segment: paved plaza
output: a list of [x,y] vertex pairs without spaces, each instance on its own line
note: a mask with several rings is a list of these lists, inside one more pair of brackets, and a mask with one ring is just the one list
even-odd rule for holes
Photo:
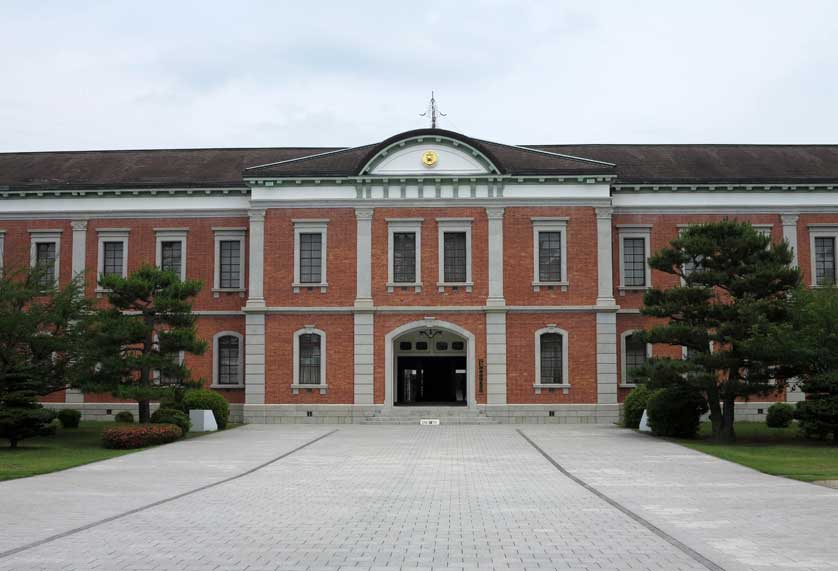
[[605,426],[248,426],[53,474],[0,483],[0,570],[23,569],[183,570],[232,569],[517,568],[669,570],[838,569],[838,490],[772,477],[644,435]]

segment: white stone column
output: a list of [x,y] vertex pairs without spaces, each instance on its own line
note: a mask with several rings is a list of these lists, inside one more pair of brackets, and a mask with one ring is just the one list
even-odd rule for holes
[[781,217],[783,233],[783,237],[789,244],[793,253],[793,265],[798,267],[799,263],[797,249],[798,245],[797,236],[798,236],[797,227],[799,216],[795,214],[783,214]]
[[264,308],[265,304],[263,291],[264,285],[264,233],[265,209],[252,209],[249,213],[250,222],[249,231],[249,265],[248,298],[247,303],[248,307],[253,309]]
[[486,208],[488,223],[488,258],[489,288],[486,313],[486,400],[488,405],[505,405],[507,401],[507,353],[506,314],[504,294],[504,279],[503,272],[504,266],[503,231],[504,209],[495,207]]
[[503,230],[504,208],[486,208],[488,223],[488,260],[489,288],[487,305],[494,306],[505,306],[503,264],[504,257]]
[[[799,266],[798,251],[798,224],[799,216],[796,214],[782,214],[781,219],[784,239],[787,241],[793,253],[793,259],[792,263],[795,267]],[[798,387],[796,379],[792,379],[787,383],[786,392],[786,402],[797,402],[805,400],[805,393]]]
[[366,208],[355,209],[357,227],[356,236],[356,296],[354,307],[354,404],[374,405],[374,320],[372,292],[372,224],[374,209]]
[[[88,220],[75,220],[71,221],[72,233],[72,244],[71,275],[75,278],[80,275],[82,276],[82,287],[84,288],[86,284],[86,279],[84,275],[86,268],[86,244]],[[84,402],[84,395],[79,389],[67,389],[65,392],[65,402],[70,403],[79,404]]]
[[248,259],[249,263],[248,296],[245,309],[245,419],[252,421],[263,420],[264,412],[259,406],[265,404],[265,316],[264,283],[264,231],[265,209],[253,209],[248,213],[250,218]]
[[612,237],[612,207],[596,208],[597,228],[597,252],[598,286],[596,322],[597,346],[597,404],[617,405],[617,341],[616,312],[618,308],[614,300]]

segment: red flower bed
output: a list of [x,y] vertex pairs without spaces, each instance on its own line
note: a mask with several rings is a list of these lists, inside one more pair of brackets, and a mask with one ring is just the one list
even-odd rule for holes
[[125,425],[121,424],[104,429],[102,435],[105,448],[130,449],[172,442],[180,438],[183,434],[181,428],[173,424],[155,424]]

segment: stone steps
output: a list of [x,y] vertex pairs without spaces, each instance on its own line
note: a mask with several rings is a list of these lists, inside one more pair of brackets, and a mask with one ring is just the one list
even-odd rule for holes
[[438,419],[441,425],[490,425],[499,424],[497,421],[483,416],[470,416],[466,417],[444,416],[424,416],[420,417],[398,416],[392,417],[368,417],[359,422],[363,425],[419,425],[422,418]]

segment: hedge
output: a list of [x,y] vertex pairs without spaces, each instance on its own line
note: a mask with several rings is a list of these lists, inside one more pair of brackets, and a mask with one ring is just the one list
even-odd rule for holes
[[183,398],[183,405],[186,410],[212,410],[219,429],[225,429],[227,425],[229,416],[229,406],[227,400],[222,396],[214,391],[203,389],[193,389],[186,392]]
[[639,428],[643,413],[647,407],[647,403],[653,392],[645,385],[641,384],[631,390],[624,402],[623,411],[623,426],[627,428]]
[[122,423],[134,423],[134,418],[133,414],[129,411],[122,411],[117,413],[114,418],[115,422]]
[[183,434],[181,428],[173,424],[147,424],[133,425],[122,424],[106,428],[102,434],[105,448],[129,449],[168,443],[179,439]]
[[79,427],[82,415],[80,411],[73,409],[63,409],[58,412],[57,416],[63,428],[68,429],[74,429]]
[[794,406],[784,403],[773,403],[768,409],[766,420],[767,426],[771,428],[788,428],[794,418]]
[[160,408],[151,415],[150,419],[152,423],[174,424],[181,428],[182,431],[185,435],[191,428],[191,422],[187,414],[177,409],[164,408]]

